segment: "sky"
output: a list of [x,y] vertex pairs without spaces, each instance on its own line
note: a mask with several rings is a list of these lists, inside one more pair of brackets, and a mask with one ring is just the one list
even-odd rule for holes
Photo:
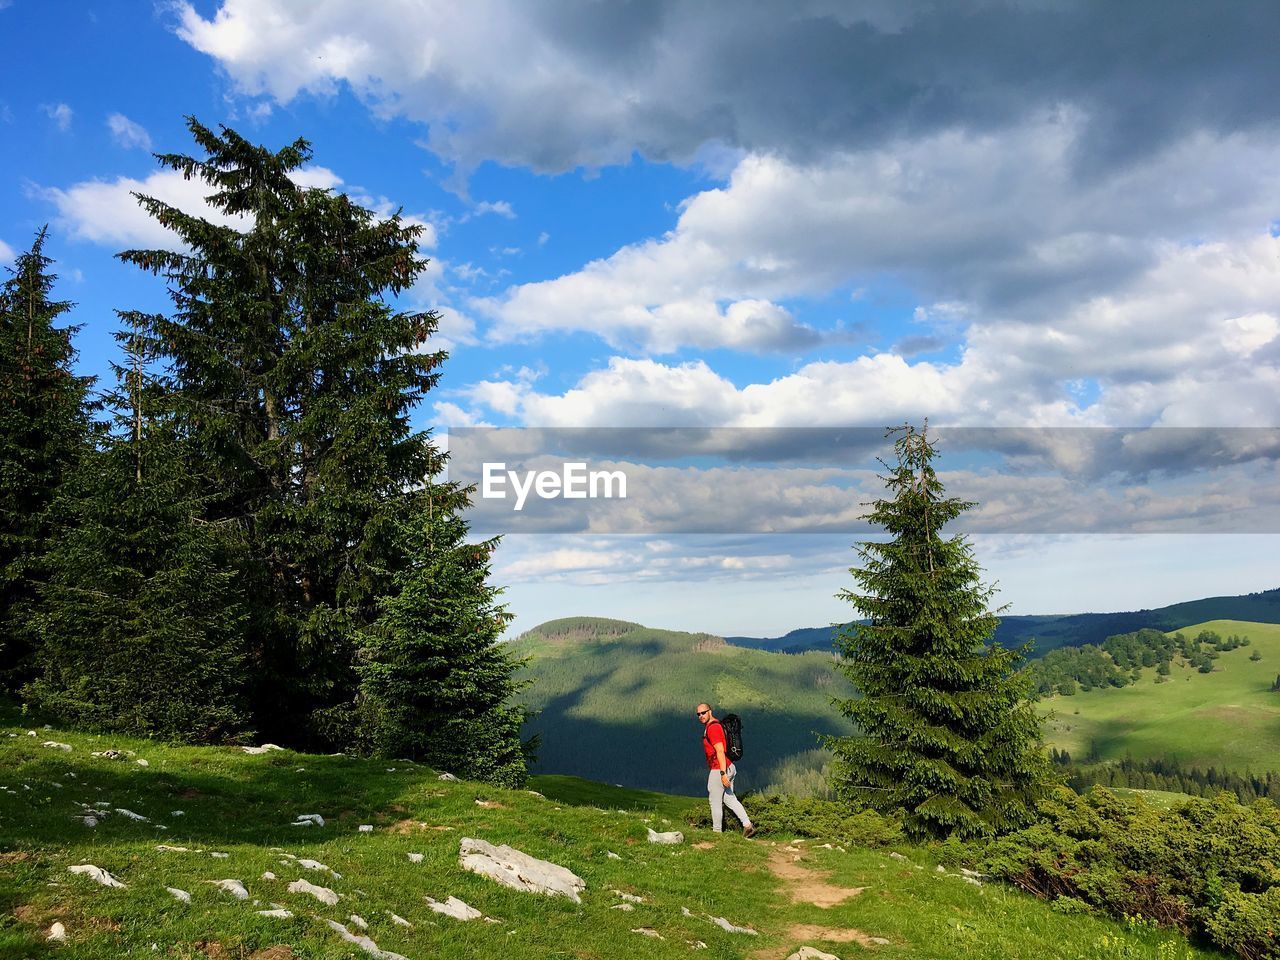
[[[909,421],[979,428],[1155,428],[1280,428],[1280,59],[1274,56],[1280,9],[1274,2],[953,2],[478,0],[464,4],[415,0],[209,0],[161,3],[0,0],[0,262],[8,262],[48,223],[60,297],[73,301],[81,370],[109,379],[117,309],[165,309],[164,287],[113,257],[124,248],[172,241],[135,204],[136,190],[200,211],[202,186],[161,170],[151,153],[193,151],[184,118],[226,125],[273,149],[305,136],[314,150],[305,181],[420,221],[430,266],[404,300],[442,315],[437,343],[451,352],[439,388],[415,416],[442,441],[456,428],[877,427]],[[1077,464],[1030,482],[1007,459],[972,473],[989,509],[1053,499],[1067,519],[1119,502],[1145,514],[1123,527],[1063,521],[1049,532],[1008,523],[972,535],[977,555],[1014,614],[1126,609],[1280,586],[1276,516],[1280,449],[1267,433],[1247,451],[1200,442],[1160,461],[1082,478]],[[736,507],[748,517],[736,528],[509,531],[494,564],[519,629],[559,615],[594,614],[722,634],[772,635],[853,616],[836,592],[850,585],[851,533],[764,531],[758,519],[783,501],[875,495],[812,475],[720,473],[686,483],[675,507],[691,517]]]

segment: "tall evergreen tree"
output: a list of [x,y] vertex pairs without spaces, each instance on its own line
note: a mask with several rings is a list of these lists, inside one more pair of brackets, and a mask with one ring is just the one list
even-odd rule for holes
[[837,638],[840,668],[860,694],[837,705],[859,730],[854,736],[827,740],[836,757],[832,782],[839,795],[880,811],[901,811],[910,832],[925,836],[980,836],[1011,829],[1027,822],[1049,773],[1025,675],[1016,671],[1026,653],[987,644],[999,621],[987,607],[994,590],[980,583],[980,569],[964,536],[942,537],[941,528],[974,505],[945,495],[932,465],[936,449],[925,433],[907,425],[895,431],[896,464],[886,464],[889,497],[875,500],[869,519],[889,535],[887,542],[869,541],[857,545],[861,566],[850,569],[858,589],[840,592],[866,620],[849,624]]
[[48,509],[55,493],[77,461],[90,447],[90,408],[87,396],[93,379],[76,376],[71,368],[77,355],[71,341],[78,327],[54,325],[72,304],[51,298],[56,276],[50,272],[51,259],[44,254],[46,230],[40,230],[29,251],[19,256],[0,292],[0,689],[15,689],[31,675],[31,633],[27,628],[38,586],[48,575],[39,562],[48,540]]
[[469,505],[469,493],[455,484],[431,483],[423,495],[423,508],[404,529],[411,560],[397,576],[395,594],[386,600],[380,619],[367,631],[361,659],[361,695],[359,707],[362,734],[373,751],[388,756],[410,756],[463,777],[519,787],[525,780],[525,753],[519,736],[525,711],[510,701],[522,685],[512,677],[519,664],[499,645],[501,634],[510,617],[498,602],[500,591],[489,584],[490,558],[497,540],[469,544],[463,512]]
[[246,557],[243,531],[235,521],[206,522],[197,475],[199,461],[187,455],[188,441],[179,434],[172,417],[151,413],[154,396],[146,381],[146,338],[137,331],[138,315],[126,316],[135,329],[118,335],[125,348],[127,364],[115,366],[120,388],[108,396],[116,412],[115,429],[98,450],[84,457],[60,490],[50,514],[55,534],[46,559],[51,579],[41,587],[41,601],[32,625],[42,638],[37,654],[40,675],[22,690],[27,703],[39,711],[75,725],[190,742],[217,742],[249,731],[246,692],[246,598],[240,575]]

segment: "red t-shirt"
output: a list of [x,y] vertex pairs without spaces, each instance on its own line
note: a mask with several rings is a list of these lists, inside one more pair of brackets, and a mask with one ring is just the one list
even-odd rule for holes
[[703,745],[709,770],[719,770],[720,768],[715,749],[715,744],[719,744],[724,748],[726,765],[730,762],[727,753],[727,743],[722,725],[719,720],[712,720],[705,726],[704,731]]

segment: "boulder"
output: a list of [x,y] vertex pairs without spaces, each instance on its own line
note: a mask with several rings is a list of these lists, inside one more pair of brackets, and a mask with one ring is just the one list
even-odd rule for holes
[[87,876],[98,883],[111,888],[124,889],[128,886],[111,875],[108,871],[91,864],[69,866],[70,872]]
[[305,893],[330,906],[337,905],[339,896],[336,892],[328,888],[314,885],[302,879],[289,883],[287,890],[292,893]]
[[429,908],[433,911],[452,918],[463,921],[470,921],[479,919],[484,915],[455,896],[449,896],[445,902],[437,901],[429,896],[424,898]]
[[332,920],[326,920],[327,925],[341,936],[343,940],[358,946],[379,960],[408,960],[403,955],[380,949],[376,943],[368,937],[360,934],[354,934],[342,924]]
[[755,936],[759,933],[751,928],[734,925],[723,917],[708,917],[710,921],[730,933],[743,934]]
[[168,893],[181,902],[190,903],[191,899],[191,894],[188,892],[178,888],[166,887]]
[[233,879],[225,879],[216,881],[204,881],[216,886],[222,890],[231,894],[237,899],[243,900],[248,899],[249,895],[247,890],[239,880]]
[[840,960],[840,958],[832,954],[827,953],[810,946],[803,946],[798,950],[787,958],[787,960]]
[[585,881],[566,868],[528,855],[508,846],[495,846],[485,841],[463,837],[460,842],[459,864],[464,869],[487,877],[516,890],[566,897],[576,903],[581,903],[579,893],[587,887]]

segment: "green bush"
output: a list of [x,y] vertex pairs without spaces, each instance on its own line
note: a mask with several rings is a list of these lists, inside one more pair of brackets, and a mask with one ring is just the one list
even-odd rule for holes
[[1084,905],[1126,920],[1144,920],[1207,936],[1220,946],[1250,960],[1280,957],[1280,807],[1265,799],[1244,807],[1224,793],[1211,800],[1191,798],[1173,810],[1158,808],[1139,798],[1122,798],[1101,787],[1081,796],[1064,787],[1055,791],[1040,807],[1042,819],[1032,826],[969,850],[983,871],[1004,878],[1073,912]]
[[[762,834],[779,833],[840,842],[863,847],[882,846],[902,840],[903,832],[900,821],[869,810],[853,810],[847,804],[825,799],[774,795],[767,796],[753,793],[743,796],[742,801],[758,832]],[[688,818],[692,826],[710,827],[710,810],[705,805]],[[731,820],[732,814],[726,811],[726,818]]]

